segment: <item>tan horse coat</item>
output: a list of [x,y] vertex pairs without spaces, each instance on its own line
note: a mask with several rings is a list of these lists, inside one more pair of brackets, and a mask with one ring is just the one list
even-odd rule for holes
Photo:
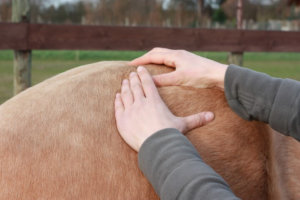
[[[141,199],[158,199],[154,191],[137,166],[137,154],[125,144],[118,134],[115,123],[113,102],[116,92],[120,90],[121,80],[136,68],[128,66],[126,62],[99,62],[70,70],[45,81],[23,92],[0,106],[0,199],[126,199],[130,200]],[[196,89],[188,87],[163,87],[158,90],[174,115],[183,116],[209,110],[215,112],[216,119],[210,124],[189,132],[187,136],[195,146],[205,161],[221,174],[230,185],[235,194],[243,199],[300,199],[300,145],[293,139],[282,136],[276,133],[272,134],[268,126],[262,123],[244,121],[231,111],[226,102],[223,92],[212,89]],[[171,71],[168,67],[146,66],[152,74],[156,74]]]

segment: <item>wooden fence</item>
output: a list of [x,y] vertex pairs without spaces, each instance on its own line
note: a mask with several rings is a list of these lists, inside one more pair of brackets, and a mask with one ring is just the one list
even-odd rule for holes
[[37,24],[21,23],[0,23],[0,49],[29,50],[39,49],[74,50],[148,50],[157,46],[178,49],[182,49],[202,51],[217,51],[240,52],[300,52],[300,32],[268,31],[236,30],[222,30],[187,28],[166,28],[144,27],[127,27],[105,26],[60,25]]
[[15,50],[14,67],[14,94],[17,94],[31,85],[31,50],[39,49],[72,50],[148,50],[154,47],[165,47],[175,49],[181,49],[203,51],[224,51],[231,52],[229,59],[229,63],[241,64],[243,52],[300,52],[300,32],[268,31],[232,30],[222,30],[187,28],[166,28],[144,27],[133,27],[99,26],[65,25],[34,24],[24,23],[0,23],[0,49],[10,49]]
[[[196,29],[186,28],[172,28],[126,27],[92,26],[57,25],[39,24],[30,24],[30,0],[12,0],[12,23],[0,23],[0,49],[14,49],[14,95],[31,86],[31,50],[38,49],[46,49],[93,50],[107,50],[111,49],[118,50],[147,50],[157,46],[178,49],[182,49],[204,51],[227,51],[231,52],[228,58],[229,62],[241,65],[242,63],[243,52],[247,51],[266,52],[283,52],[300,51],[300,34],[297,32],[265,31],[229,30]],[[240,13],[242,12],[242,6],[240,5]],[[240,14],[239,18],[240,23],[242,19]]]

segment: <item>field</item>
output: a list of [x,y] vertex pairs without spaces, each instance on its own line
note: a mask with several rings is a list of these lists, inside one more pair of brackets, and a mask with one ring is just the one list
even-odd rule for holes
[[[142,51],[33,51],[32,64],[32,79],[33,85],[38,83],[50,77],[67,70],[81,65],[106,60],[130,60],[145,53]],[[244,66],[259,71],[264,72],[276,77],[289,78],[300,80],[300,53],[245,53],[244,58]],[[12,97],[13,83],[13,51],[0,51],[0,104]],[[227,62],[227,52],[194,52],[200,55],[223,63]]]

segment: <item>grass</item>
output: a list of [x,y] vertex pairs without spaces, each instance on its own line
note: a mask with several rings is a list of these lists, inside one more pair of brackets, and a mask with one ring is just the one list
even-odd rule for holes
[[[32,64],[32,79],[33,85],[38,83],[50,77],[67,70],[81,65],[106,60],[130,60],[139,56],[145,53],[144,51],[33,51]],[[270,74],[272,76],[300,80],[300,53],[245,53],[244,58],[244,66],[255,70]],[[0,51],[0,104],[12,97],[13,83],[13,51]],[[196,54],[221,62],[226,63],[228,53],[224,52],[196,52]]]

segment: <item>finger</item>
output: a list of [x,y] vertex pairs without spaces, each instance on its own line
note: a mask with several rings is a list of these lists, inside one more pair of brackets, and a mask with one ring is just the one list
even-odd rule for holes
[[123,79],[121,90],[121,95],[122,101],[124,105],[125,108],[133,104],[133,96],[131,90],[129,86],[129,82],[126,78],[124,81]]
[[141,81],[143,90],[146,97],[159,97],[158,91],[155,85],[151,76],[147,70],[146,69],[146,68],[140,66],[137,70],[138,72],[139,77]]
[[124,107],[121,97],[120,93],[117,93],[116,96],[115,101],[115,105],[114,103],[115,107],[115,114],[116,118],[119,118],[120,114],[124,111]]
[[180,85],[179,81],[179,77],[178,72],[175,71],[173,72],[162,74],[156,75],[152,77],[156,86],[169,86]]
[[174,50],[166,48],[158,47],[153,48],[151,51],[148,52],[162,52],[163,53],[170,52],[174,51]]
[[214,114],[211,112],[203,112],[196,114],[185,117],[182,118],[185,124],[184,130],[183,131],[184,133],[201,126],[205,125],[210,122],[214,119]]
[[144,55],[130,62],[131,65],[135,65],[135,66],[147,64],[151,63],[156,64],[163,64],[167,66],[174,67],[175,67],[175,62],[176,58],[173,53],[174,52],[149,52]]
[[[168,49],[166,48],[156,47],[154,48],[148,52],[144,54],[144,55],[137,58],[129,62],[130,65],[134,65],[136,66],[145,64],[149,64],[144,62],[146,61],[143,61],[146,56],[147,57],[149,54],[156,53],[165,53],[174,51],[175,50]],[[143,56],[144,58],[142,58]]]
[[137,74],[138,73],[132,72],[130,75],[130,86],[133,94],[134,100],[134,101],[138,101],[142,98],[144,98],[144,93],[142,87],[141,82]]

